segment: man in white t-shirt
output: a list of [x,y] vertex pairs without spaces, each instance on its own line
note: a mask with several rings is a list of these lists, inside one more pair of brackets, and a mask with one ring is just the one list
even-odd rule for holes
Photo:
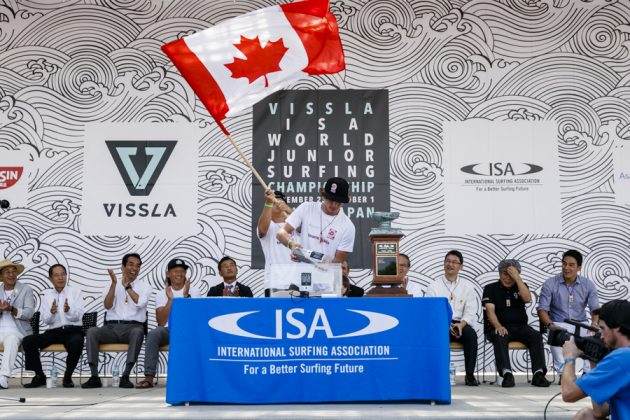
[[156,293],[155,305],[156,307],[156,318],[158,326],[150,331],[147,336],[145,347],[144,379],[135,386],[140,389],[151,388],[154,386],[154,380],[156,373],[160,347],[169,343],[169,337],[168,320],[174,298],[197,298],[201,297],[201,292],[197,287],[190,284],[190,280],[187,277],[187,271],[190,267],[181,259],[177,258],[171,260],[168,264],[166,274],[166,280],[165,289]]
[[[322,253],[324,262],[343,262],[352,251],[355,237],[355,227],[347,215],[343,212],[342,205],[349,202],[349,186],[346,179],[335,177],[327,180],[324,188],[319,190],[322,197],[322,202],[304,202],[287,219],[285,224],[278,232],[277,239],[291,250],[292,255],[299,248]],[[299,241],[291,238],[291,234],[300,226],[300,236]]]
[[399,253],[398,257],[398,261],[399,271],[402,277],[403,282],[402,285],[407,291],[411,295],[414,297],[422,297],[423,295],[422,291],[420,287],[417,283],[411,282],[410,284],[409,280],[408,273],[410,269],[410,259],[407,255],[403,253]]
[[[264,194],[265,198],[265,203],[262,211],[259,217],[257,229],[258,236],[265,258],[264,286],[265,292],[265,297],[269,297],[271,276],[271,264],[285,264],[291,262],[291,251],[279,242],[276,236],[279,230],[284,226],[287,216],[293,212],[293,209],[288,206],[286,202],[285,195],[279,191],[273,191],[267,187]],[[294,240],[293,235],[290,239]]]

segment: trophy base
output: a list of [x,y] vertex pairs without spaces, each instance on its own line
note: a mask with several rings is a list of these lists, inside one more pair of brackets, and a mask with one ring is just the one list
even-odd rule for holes
[[399,284],[391,285],[393,287],[385,287],[381,284],[379,284],[374,287],[366,292],[365,297],[412,297],[412,295],[408,293],[406,289],[402,287],[395,287]]

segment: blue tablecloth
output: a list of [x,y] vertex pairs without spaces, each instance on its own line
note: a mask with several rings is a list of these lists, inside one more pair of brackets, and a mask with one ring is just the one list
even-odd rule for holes
[[428,400],[450,404],[448,327],[452,311],[445,298],[317,298],[305,299],[277,298],[210,298],[206,299],[175,299],[169,320],[170,346],[166,400],[171,404],[190,402],[261,404],[278,403],[403,400]]

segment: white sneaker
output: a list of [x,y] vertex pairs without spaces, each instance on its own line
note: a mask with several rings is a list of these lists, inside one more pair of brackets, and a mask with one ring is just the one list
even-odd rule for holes
[[0,375],[0,389],[8,389],[8,379],[6,376]]

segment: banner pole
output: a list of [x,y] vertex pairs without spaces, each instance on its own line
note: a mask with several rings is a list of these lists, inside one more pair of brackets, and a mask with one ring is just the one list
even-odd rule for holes
[[242,159],[246,164],[260,183],[265,191],[268,187],[266,183],[262,178],[258,172],[253,166],[249,160],[244,154],[240,148],[235,142],[232,138],[230,134],[225,133],[227,137]]

